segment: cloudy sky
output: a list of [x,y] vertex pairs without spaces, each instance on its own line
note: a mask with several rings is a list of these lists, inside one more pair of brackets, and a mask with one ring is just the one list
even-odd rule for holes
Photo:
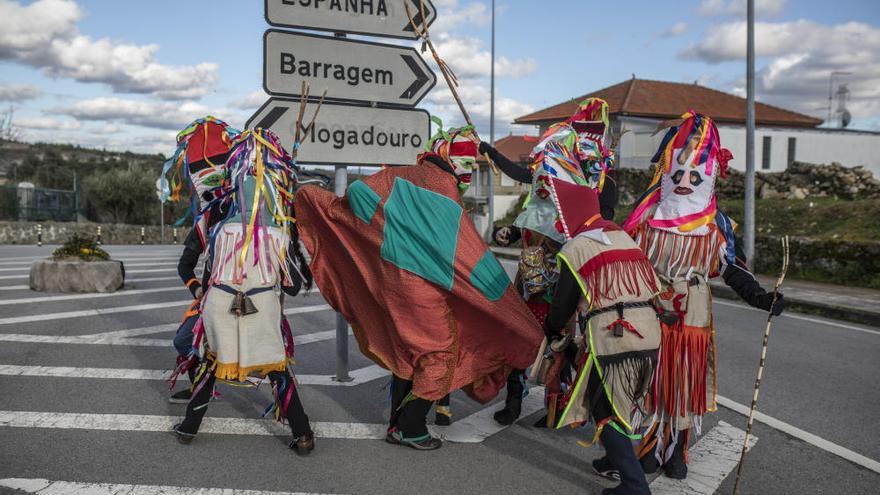
[[[171,153],[175,132],[195,118],[210,113],[240,127],[266,98],[261,89],[262,33],[266,28],[262,0],[0,0],[0,107],[14,109],[14,122],[27,141],[58,141],[111,149]],[[508,124],[517,116],[623,81],[631,77],[698,83],[726,91],[744,95],[745,53],[745,0],[620,1],[568,0],[497,0],[496,119],[497,135],[527,130]],[[880,130],[880,9],[876,0],[757,0],[757,99],[823,118],[826,114],[829,75],[833,70],[852,73],[838,78],[849,85],[855,128]],[[482,134],[488,134],[490,9],[488,0],[433,0],[440,14],[431,29],[438,50],[461,80],[461,93]],[[460,118],[448,92],[441,81],[421,105],[453,124]]]

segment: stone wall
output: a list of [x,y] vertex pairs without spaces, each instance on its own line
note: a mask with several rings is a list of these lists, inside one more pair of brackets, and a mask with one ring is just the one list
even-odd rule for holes
[[[828,240],[803,237],[790,237],[790,266],[788,274],[790,278],[842,285],[866,287],[880,289],[880,242],[865,241]],[[772,236],[757,236],[756,241],[756,263],[754,268],[758,273],[776,275],[781,267],[782,252],[780,238]]]
[[[758,198],[767,199],[779,198],[792,199],[804,199],[808,197],[835,197],[843,199],[880,199],[880,181],[874,178],[872,173],[862,167],[846,167],[838,163],[816,165],[803,162],[794,162],[784,172],[770,173],[756,172],[756,189]],[[631,204],[643,193],[653,174],[649,169],[621,169],[617,172],[620,192],[620,203],[626,205]],[[719,181],[717,186],[719,199],[742,199],[744,195],[744,173],[731,169],[727,172],[727,178]]]
[[[98,224],[89,222],[42,222],[42,243],[47,244],[62,244],[71,234],[76,233],[93,237],[96,236]],[[0,221],[0,244],[37,244],[37,222],[20,222]],[[102,232],[102,244],[141,244],[141,226],[135,225],[113,224],[100,224]],[[160,226],[145,226],[145,244],[160,244]],[[173,229],[169,226],[165,226],[165,244],[173,244]],[[177,228],[178,243],[182,243],[188,231],[189,225],[184,228]]]

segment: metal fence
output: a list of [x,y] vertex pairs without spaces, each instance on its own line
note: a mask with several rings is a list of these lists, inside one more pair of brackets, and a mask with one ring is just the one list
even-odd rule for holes
[[18,186],[0,186],[0,219],[18,221],[56,221],[65,222],[76,221],[77,205],[76,191],[50,189],[31,187],[24,187]]

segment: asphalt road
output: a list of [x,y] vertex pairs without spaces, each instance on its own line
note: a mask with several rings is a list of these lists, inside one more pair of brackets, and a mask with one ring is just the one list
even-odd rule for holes
[[[208,412],[217,433],[203,433],[189,446],[180,445],[164,429],[185,407],[167,403],[168,385],[154,374],[173,367],[175,354],[170,341],[188,298],[174,271],[179,248],[152,246],[109,247],[110,253],[126,262],[129,282],[126,295],[27,302],[28,298],[64,295],[35,293],[25,288],[29,260],[49,254],[51,247],[1,246],[0,251],[0,492],[12,492],[10,486],[38,487],[54,481],[54,493],[111,493],[115,485],[198,487],[285,492],[352,494],[545,493],[595,493],[608,484],[591,474],[588,461],[602,454],[600,447],[582,448],[575,442],[592,437],[592,427],[575,430],[549,431],[531,426],[541,413],[536,413],[478,443],[447,443],[439,451],[423,453],[389,445],[375,438],[388,413],[387,376],[376,373],[350,338],[350,368],[367,374],[350,386],[334,385],[330,378],[335,372],[335,341],[318,333],[334,329],[335,317],[317,293],[287,300],[294,332],[313,341],[297,346],[297,372],[306,409],[321,433],[315,453],[307,458],[296,457],[258,416],[270,399],[270,388],[248,389],[225,387]],[[880,474],[859,464],[880,461],[880,329],[785,314],[774,322],[758,410],[778,421],[772,426],[757,422],[753,432],[759,439],[747,457],[741,494],[878,493]],[[765,318],[762,313],[732,302],[718,301],[715,306],[720,396],[743,405],[750,404]],[[702,424],[706,449],[720,421],[744,430],[746,417],[724,406]],[[457,392],[453,399],[454,420],[465,425],[496,405],[480,406]],[[734,477],[727,468],[723,483],[695,493],[731,493]],[[138,305],[159,305],[147,309],[73,315],[67,313]],[[816,446],[784,431],[804,431],[830,442]],[[654,493],[684,493],[680,491],[657,488]],[[168,488],[162,493],[190,493]],[[851,463],[854,455],[868,459]]]

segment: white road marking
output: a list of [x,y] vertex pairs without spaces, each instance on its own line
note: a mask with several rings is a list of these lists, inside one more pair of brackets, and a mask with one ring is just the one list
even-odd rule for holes
[[[126,270],[126,275],[133,274],[156,273],[162,272],[177,271],[176,267],[172,268],[159,269],[143,270]],[[30,275],[3,275],[5,276],[0,276],[0,280],[5,280],[28,279]]]
[[[55,378],[111,379],[118,380],[168,380],[171,375],[171,370],[158,370],[106,368],[64,367],[38,366],[0,365],[0,376],[48,377]],[[371,365],[351,372],[350,374],[355,380],[348,382],[336,382],[333,375],[296,374],[297,382],[304,385],[329,386],[342,386],[346,387],[355,386],[387,376],[389,372],[376,365]]]
[[[880,331],[837,322],[829,320],[785,312],[781,315],[774,318],[790,318],[805,321],[822,325],[835,327],[850,330],[876,335],[880,335]],[[742,304],[717,300],[713,298],[713,303],[747,310],[760,312],[766,315],[766,311],[755,308]]]
[[[173,416],[44,412],[24,411],[0,411],[0,427],[118,431],[169,432],[173,425],[181,421],[181,417]],[[262,419],[224,418],[206,417],[201,425],[200,434],[246,435],[271,436],[290,436],[289,431],[274,420]],[[384,439],[387,431],[387,426],[383,424],[328,422],[315,421],[310,424],[317,437],[340,439]]]
[[158,485],[141,485],[98,483],[87,483],[63,481],[52,481],[45,479],[6,478],[0,480],[0,487],[10,488],[27,493],[38,493],[42,495],[67,495],[71,494],[92,495],[117,495],[121,494],[130,495],[322,495],[303,492],[284,492],[218,488],[198,488]]
[[26,265],[28,266],[17,267],[7,268],[0,268],[0,272],[19,271],[29,271],[30,269],[30,265]]
[[132,290],[122,290],[111,293],[94,293],[36,297],[11,299],[0,301],[0,305],[27,304],[46,302],[101,298],[166,292],[175,291],[186,291],[186,287],[182,286],[156,288]]
[[[715,493],[726,478],[737,466],[740,458],[745,432],[722,421],[697,441],[695,446],[689,450],[688,477],[684,480],[674,480],[665,476],[658,477],[650,485],[651,492],[655,495],[711,495]],[[750,435],[749,442],[749,449],[758,441],[754,435]]]
[[[757,411],[754,416],[754,420],[765,424],[773,428],[863,467],[876,473],[880,473],[880,462],[869,458],[789,424]],[[717,403],[722,406],[747,417],[749,413],[749,407],[722,396],[717,396]]]
[[[188,305],[191,301],[174,301],[170,302],[137,305],[95,309],[25,316],[4,318],[0,318],[0,325],[16,324],[43,321],[93,316],[98,316],[110,314],[129,312],[145,311],[155,309],[184,306]],[[328,304],[289,308],[283,312],[287,315],[323,311],[330,309]]]
[[[453,422],[449,427],[434,427],[443,439],[459,443],[481,443],[487,438],[509,427],[502,426],[495,422],[493,416],[496,411],[500,409],[501,404],[484,408],[460,420]],[[544,387],[529,387],[529,393],[522,402],[521,418],[526,417],[544,408]]]
[[[107,345],[151,347],[167,347],[172,345],[170,338],[158,339],[146,339],[130,338],[141,335],[147,335],[156,333],[174,331],[178,328],[180,324],[167,324],[154,326],[86,335],[71,336],[21,334],[0,334],[0,342],[60,344]],[[295,345],[304,345],[334,339],[336,335],[335,329],[313,333],[293,336]]]
[[[179,276],[173,276],[171,277],[151,277],[131,279],[126,279],[125,282],[126,284],[143,282],[160,281],[164,281],[179,280]],[[10,286],[6,286],[0,287],[0,291],[17,290],[28,290],[30,289],[29,285],[14,285]]]
[[4,318],[0,318],[0,325],[15,324],[44,321],[103,315],[128,312],[145,311],[155,309],[174,307],[179,307],[188,305],[190,301],[173,301],[168,302],[138,305],[96,309],[34,315]]

